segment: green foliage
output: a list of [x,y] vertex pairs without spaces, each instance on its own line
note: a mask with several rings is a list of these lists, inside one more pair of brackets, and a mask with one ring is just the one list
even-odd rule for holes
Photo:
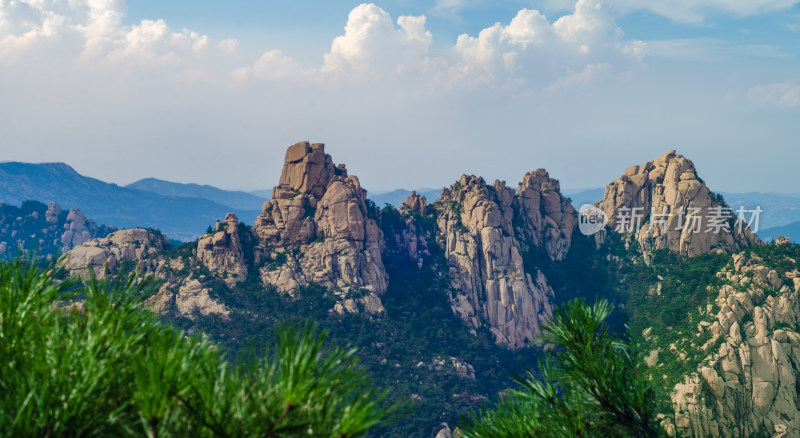
[[654,437],[664,435],[656,421],[655,394],[644,374],[626,330],[615,332],[607,323],[613,308],[607,301],[601,300],[590,306],[583,301],[575,300],[556,309],[548,324],[543,327],[540,341],[552,347],[554,352],[545,354],[539,365],[540,377],[530,370],[525,376],[517,378],[520,388],[507,391],[496,407],[486,407],[463,419],[464,438],[545,436],[550,437],[578,437],[582,436],[603,437]]
[[275,331],[274,347],[251,359],[230,366],[220,349],[197,337],[189,337],[161,321],[140,304],[154,289],[150,282],[135,275],[99,280],[92,277],[82,285],[67,277],[53,264],[42,267],[18,259],[0,266],[0,378],[0,431],[9,436],[183,436],[214,437],[265,436],[356,437],[384,424],[397,409],[384,401],[388,394],[374,390],[357,362],[356,349],[328,346],[325,333],[312,324],[284,326]]
[[[618,252],[618,248],[608,245],[597,251],[593,236],[586,236],[576,230],[573,234],[571,247],[563,261],[552,261],[543,249],[536,249],[522,253],[525,271],[534,275],[537,269],[544,274],[548,282],[554,290],[557,303],[564,303],[576,298],[586,298],[592,300],[599,296],[618,301],[622,299],[615,289],[618,280],[616,276],[617,265],[606,257]],[[611,235],[606,239],[611,242],[616,236]]]
[[[485,326],[473,333],[452,311],[449,300],[451,290],[447,263],[437,245],[429,244],[432,253],[420,268],[401,254],[393,251],[392,239],[387,239],[389,247],[382,258],[391,280],[385,293],[380,297],[387,312],[376,315],[354,314],[335,315],[330,312],[336,302],[334,293],[314,284],[297,289],[291,296],[278,293],[273,287],[264,287],[255,269],[251,269],[249,277],[232,289],[215,280],[205,284],[213,298],[225,304],[230,311],[229,318],[197,314],[192,318],[168,316],[169,321],[192,332],[202,332],[229,353],[230,361],[239,361],[246,352],[263,353],[263,345],[274,336],[274,326],[281,321],[311,319],[327,330],[335,343],[350,343],[360,351],[360,364],[377,386],[393,388],[386,403],[406,404],[409,408],[402,421],[385,425],[374,432],[372,436],[391,437],[434,436],[443,421],[451,422],[460,414],[478,406],[480,401],[493,396],[513,383],[508,371],[524,372],[522,363],[532,363],[541,351],[537,347],[515,351],[496,345],[492,334]],[[387,237],[406,228],[406,217],[391,208],[383,208],[378,222]],[[431,215],[412,215],[421,234],[430,231],[436,225]],[[475,379],[458,374],[450,361],[451,357],[474,367]],[[443,359],[446,363],[437,369],[433,365],[434,359]],[[364,293],[356,290],[349,296],[357,298]]]
[[[699,347],[709,339],[710,333],[706,332],[702,337],[695,337],[696,327],[701,319],[701,313],[716,297],[721,281],[715,274],[731,259],[729,254],[710,253],[688,258],[683,258],[667,250],[652,251],[649,265],[640,262],[625,264],[623,281],[627,288],[626,308],[629,312],[631,330],[637,337],[639,348],[644,352],[657,348],[661,348],[658,367],[646,371],[652,375],[657,386],[662,410],[670,409],[669,394],[676,383],[683,380],[684,376],[694,371],[706,355]],[[637,335],[650,326],[656,337],[650,342],[646,342]],[[661,293],[657,294],[657,283],[661,283]],[[686,357],[679,357],[681,351]]]

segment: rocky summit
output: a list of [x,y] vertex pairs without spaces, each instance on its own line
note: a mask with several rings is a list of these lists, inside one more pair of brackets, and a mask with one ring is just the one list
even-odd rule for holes
[[273,190],[272,199],[264,203],[261,215],[256,219],[253,229],[259,241],[257,251],[274,262],[260,270],[262,281],[276,286],[280,291],[289,293],[301,285],[313,283],[339,291],[343,295],[361,288],[379,296],[386,290],[388,278],[380,256],[384,248],[383,236],[374,219],[369,217],[366,202],[366,193],[356,176],[348,174],[344,165],[335,166],[330,155],[325,153],[324,144],[301,142],[288,148],[279,183]]
[[450,265],[450,275],[455,293],[452,299],[453,310],[466,322],[475,329],[487,323],[499,342],[516,349],[531,341],[539,332],[541,323],[551,314],[554,294],[543,273],[537,269],[526,271],[521,254],[523,249],[544,251],[551,259],[562,259],[567,252],[576,223],[576,213],[567,200],[560,195],[557,181],[550,179],[546,171],[540,169],[525,175],[518,194],[503,182],[497,181],[488,186],[481,177],[463,175],[460,180],[449,188],[443,189],[441,198],[433,204],[438,213],[439,243],[443,248]]
[[761,241],[724,201],[722,197],[710,191],[698,174],[692,161],[672,150],[647,163],[628,167],[620,178],[613,181],[606,187],[603,199],[597,205],[608,217],[608,226],[617,231],[634,234],[642,249],[667,249],[685,256],[694,256],[718,249],[733,250],[752,245]]

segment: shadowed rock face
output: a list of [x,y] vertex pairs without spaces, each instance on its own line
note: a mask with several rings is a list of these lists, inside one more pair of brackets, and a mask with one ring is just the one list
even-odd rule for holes
[[348,175],[344,165],[335,166],[330,156],[324,152],[324,144],[301,142],[288,148],[279,184],[273,190],[273,198],[265,203],[254,225],[254,232],[261,242],[261,250],[276,260],[282,257],[287,261],[279,266],[270,265],[261,269],[262,281],[276,285],[282,292],[291,292],[299,286],[314,282],[330,289],[338,289],[344,294],[351,290],[362,288],[381,294],[386,290],[387,277],[381,258],[383,247],[383,236],[375,221],[367,216],[366,194],[357,177]]
[[[442,196],[434,205],[438,212],[439,241],[450,264],[450,275],[455,294],[450,298],[454,311],[473,328],[488,324],[498,341],[514,348],[523,346],[539,332],[541,323],[552,311],[553,291],[540,271],[526,272],[521,255],[520,242],[515,234],[515,214],[519,211],[527,214],[526,208],[533,205],[523,203],[505,183],[497,181],[489,187],[482,178],[465,175],[449,189],[443,189]],[[540,217],[538,222],[532,220],[531,224],[540,224],[544,217]]]
[[[717,249],[734,250],[761,242],[744,223],[734,220],[736,212],[730,212],[730,207],[713,194],[699,177],[692,161],[671,151],[641,166],[632,166],[627,168],[624,175],[610,183],[606,188],[604,198],[597,205],[609,217],[608,227],[619,231],[636,233],[636,238],[643,250],[656,249],[668,249],[674,252],[691,257]],[[712,218],[723,214],[732,214],[733,218],[721,221],[723,228],[712,226]]]

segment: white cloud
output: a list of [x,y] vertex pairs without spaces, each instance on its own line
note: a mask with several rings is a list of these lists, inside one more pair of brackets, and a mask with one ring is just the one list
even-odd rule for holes
[[[746,17],[771,12],[785,10],[797,4],[800,0],[650,0],[646,1],[636,0],[606,0],[607,4],[623,13],[627,13],[637,10],[647,10],[679,22],[700,23],[707,21],[709,17],[724,14],[740,17]],[[552,0],[547,3],[549,7],[566,10],[572,6],[571,0]]]
[[749,89],[747,93],[747,98],[758,105],[767,106],[775,106],[785,108],[795,108],[800,106],[800,85],[792,81],[785,81],[787,82],[755,86]]
[[[624,41],[622,31],[616,26],[613,12],[595,0],[579,0],[575,5],[573,13],[563,16],[551,24],[547,17],[537,10],[521,9],[506,27],[499,23],[484,29],[475,37],[465,34],[458,37],[456,48],[460,56],[460,61],[453,70],[458,75],[465,77],[477,77],[487,82],[496,81],[503,83],[510,81],[517,83],[525,82],[542,85],[557,81],[564,75],[569,76],[575,71],[582,71],[594,65],[603,65],[605,70],[609,70],[616,64],[628,64],[641,58],[643,52],[643,43],[636,41]],[[566,80],[561,82],[563,87],[575,82]]]
[[41,0],[0,1],[0,62],[12,63],[20,60],[28,60],[32,57],[49,58],[50,53],[60,56],[73,56],[77,60],[87,63],[107,62],[111,64],[150,67],[165,64],[171,67],[179,66],[194,71],[203,68],[204,61],[213,64],[214,57],[229,54],[236,48],[236,40],[227,40],[217,43],[212,42],[209,37],[186,29],[178,32],[171,29],[164,20],[144,20],[131,26],[126,26],[122,23],[126,8],[124,0],[77,0],[63,1]]
[[604,63],[599,64],[591,64],[586,66],[582,71],[572,74],[565,75],[545,88],[545,92],[551,94],[563,90],[584,87],[589,85],[608,73],[611,68],[610,64]]
[[239,80],[260,79],[274,81],[289,79],[299,77],[305,73],[301,67],[293,60],[278,49],[266,52],[256,61],[252,67],[245,67],[236,69],[233,73],[234,78]]
[[374,4],[361,4],[350,12],[345,30],[345,34],[334,39],[329,53],[325,55],[322,71],[330,73],[345,73],[366,74],[379,76],[387,74],[398,73],[411,68],[418,68],[423,62],[432,41],[432,35],[425,27],[426,18],[422,16],[400,16],[397,21],[399,28],[395,28],[388,13]]

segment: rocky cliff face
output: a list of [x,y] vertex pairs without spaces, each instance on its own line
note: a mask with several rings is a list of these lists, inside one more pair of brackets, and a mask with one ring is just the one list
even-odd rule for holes
[[698,177],[693,163],[688,159],[671,151],[643,165],[627,167],[625,174],[607,186],[603,200],[597,205],[608,217],[608,226],[617,231],[634,233],[643,250],[654,249],[667,249],[689,257],[705,253],[715,249],[734,250],[761,242],[744,223],[736,220],[737,215],[718,195],[711,193],[703,181]]
[[234,287],[236,282],[245,280],[248,274],[248,268],[244,261],[244,256],[239,233],[239,223],[235,214],[228,213],[224,222],[217,221],[215,232],[200,237],[197,244],[196,256],[209,270],[223,278],[229,287]]
[[[689,437],[729,437],[752,436],[761,433],[776,437],[800,436],[800,395],[797,388],[800,382],[800,264],[796,259],[785,256],[767,263],[758,256],[739,253],[733,255],[731,262],[717,275],[723,283],[718,289],[716,299],[704,309],[695,335],[681,344],[669,346],[680,356],[691,350],[701,351],[708,355],[695,372],[676,385],[671,396],[675,412],[674,417],[664,417],[663,424],[673,437],[677,433]],[[775,271],[774,266],[790,267],[788,272]],[[693,339],[707,339],[700,346],[694,343]],[[657,366],[658,354],[655,359],[650,365]],[[658,335],[651,332],[646,337]]]
[[540,271],[526,272],[520,250],[520,243],[515,237],[514,221],[516,197],[514,191],[498,181],[489,187],[482,178],[465,175],[449,189],[443,189],[442,196],[434,205],[438,212],[439,239],[450,265],[450,274],[455,294],[451,299],[454,311],[472,327],[477,328],[488,323],[497,340],[513,348],[523,346],[539,332],[540,322],[552,312],[553,292]]
[[[159,252],[168,246],[168,241],[163,234],[145,229],[127,229],[113,232],[107,237],[90,240],[69,251],[65,263],[71,274],[85,276],[88,269],[93,269],[95,274],[98,278],[105,275],[104,268],[107,262],[110,271],[114,271],[119,267],[121,262],[126,261],[136,264],[149,256],[157,256]],[[150,266],[142,266],[143,271]]]
[[552,260],[563,260],[569,250],[573,232],[577,224],[577,213],[567,198],[563,197],[560,193],[560,182],[549,177],[549,173],[542,168],[526,174],[519,185],[517,198],[515,204],[519,225],[515,228],[522,237],[523,250],[535,247],[543,248]]
[[348,174],[344,165],[334,166],[332,159],[324,150],[324,145],[301,142],[290,147],[287,151],[279,185],[273,189],[273,198],[264,204],[261,215],[257,218],[253,228],[261,243],[259,250],[272,261],[259,272],[265,283],[274,284],[281,292],[291,292],[299,286],[313,282],[329,289],[338,290],[342,296],[362,288],[379,295],[385,291],[388,279],[381,258],[383,247],[383,235],[374,220],[368,216],[365,190],[361,188],[358,178]]

